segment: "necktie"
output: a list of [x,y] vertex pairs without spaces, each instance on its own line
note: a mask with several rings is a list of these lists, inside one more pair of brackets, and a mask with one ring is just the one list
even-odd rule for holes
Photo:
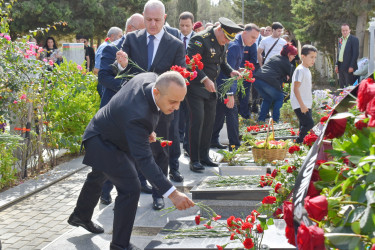
[[150,70],[152,62],[154,50],[154,41],[155,37],[154,35],[150,35],[149,38],[149,42],[147,47],[148,53],[148,71]]
[[185,51],[187,49],[186,45],[188,45],[186,43],[187,39],[187,38],[188,37],[184,36],[183,40]]

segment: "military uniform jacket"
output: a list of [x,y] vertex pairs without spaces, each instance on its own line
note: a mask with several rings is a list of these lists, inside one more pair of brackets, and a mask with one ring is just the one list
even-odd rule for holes
[[[230,76],[230,74],[233,70],[226,60],[226,51],[227,47],[219,44],[214,33],[214,29],[210,28],[193,36],[190,41],[187,49],[187,53],[190,58],[198,53],[202,56],[202,62],[204,66],[203,70],[196,69],[198,74],[196,78],[192,81],[190,81],[190,85],[188,87],[188,92],[200,96],[204,98],[209,98],[213,93],[208,92],[201,81],[206,76],[214,82],[218,76],[221,70],[225,75]],[[215,82],[215,88],[217,88]]]

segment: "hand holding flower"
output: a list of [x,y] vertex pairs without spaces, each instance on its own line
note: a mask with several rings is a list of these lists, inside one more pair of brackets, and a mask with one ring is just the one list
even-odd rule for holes
[[230,109],[232,109],[234,107],[235,99],[234,101],[234,96],[232,95],[229,96],[228,95],[226,100],[228,100],[226,104],[226,107]]
[[116,55],[116,59],[119,64],[120,64],[122,68],[126,68],[128,64],[128,57],[127,53],[121,50],[117,51]]
[[185,194],[176,190],[172,192],[168,197],[172,202],[178,210],[186,210],[186,209],[194,206],[195,205],[193,201],[188,198]]
[[156,133],[154,132],[152,132],[149,137],[149,142],[151,143],[156,142]]

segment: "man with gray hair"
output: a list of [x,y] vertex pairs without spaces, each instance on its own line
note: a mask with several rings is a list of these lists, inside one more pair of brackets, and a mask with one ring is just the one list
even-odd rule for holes
[[[106,47],[109,43],[106,41],[104,41],[98,48],[96,52],[95,59],[95,64],[93,72],[96,76],[98,74],[100,67],[102,52],[105,46]],[[110,39],[108,40],[111,42],[113,42],[121,38],[123,34],[123,32],[121,28],[117,27],[111,27],[108,31],[106,40]],[[99,93],[101,97],[101,95],[103,93]]]
[[129,243],[140,197],[140,182],[137,176],[136,165],[164,197],[168,197],[177,209],[182,210],[192,207],[194,203],[184,194],[178,191],[168,179],[156,163],[151,148],[151,144],[157,144],[155,130],[161,113],[168,115],[177,110],[187,91],[184,78],[178,72],[166,72],[157,77],[156,73],[141,73],[130,80],[111,100],[107,105],[99,110],[87,127],[83,136],[83,142],[86,152],[83,160],[84,164],[92,167],[92,172],[88,174],[81,191],[74,211],[69,218],[68,223],[73,226],[80,226],[93,233],[104,233],[103,228],[91,221],[92,215],[101,191],[101,186],[107,178],[116,186],[118,193],[115,203],[112,237],[112,241],[110,245],[110,250],[125,249],[129,250],[140,249]]

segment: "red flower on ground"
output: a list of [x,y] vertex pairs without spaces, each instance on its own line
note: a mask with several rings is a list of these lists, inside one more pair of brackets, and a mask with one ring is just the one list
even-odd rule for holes
[[260,214],[257,210],[253,210],[251,213],[252,216],[255,216],[256,219]]
[[287,225],[287,226],[292,227],[294,226],[293,217],[293,205],[292,203],[288,201],[284,201],[283,206],[284,219]]
[[277,176],[278,170],[276,169],[274,169],[271,174],[272,177],[275,178]]
[[277,210],[275,212],[273,216],[276,218],[280,219],[284,217],[282,215],[283,213],[281,208],[277,208]]
[[294,130],[292,129],[290,129],[291,136],[295,136],[296,134]]
[[370,115],[371,116],[369,121],[368,124],[369,127],[375,127],[375,98],[373,98],[367,105],[366,110],[366,114]]
[[308,135],[305,136],[303,143],[304,144],[308,146],[312,146],[314,143],[318,138],[317,134],[316,136],[315,133],[311,131]]
[[275,192],[278,193],[279,193],[279,189],[283,186],[282,185],[281,183],[277,183],[275,186]]
[[234,216],[229,216],[231,217],[227,218],[227,223],[228,227],[234,227],[235,225],[235,220],[234,222],[235,218]]
[[306,227],[304,223],[302,222],[297,232],[297,245],[298,249],[302,250],[319,249],[325,249],[324,244],[324,230],[318,227],[314,226],[312,226]]
[[375,94],[375,83],[374,79],[368,78],[363,80],[362,80],[360,84],[358,89],[357,102],[358,109],[363,112],[365,111],[368,103],[374,98]]
[[223,250],[223,247],[219,245],[216,245],[217,249],[219,250]]
[[289,166],[287,170],[287,173],[293,173],[296,169],[296,167],[294,166]]
[[262,200],[262,204],[274,204],[276,201],[276,197],[272,196],[267,196]]
[[195,216],[195,221],[196,225],[199,225],[201,220],[201,219],[200,215],[196,215],[198,216]]
[[323,123],[327,121],[329,117],[327,116],[323,116],[322,118],[321,116],[320,122]]
[[288,151],[289,151],[290,154],[294,154],[292,153],[296,152],[300,151],[300,147],[298,145],[294,145],[290,147]]
[[263,229],[260,224],[257,224],[257,229],[258,233],[263,233],[264,230]]
[[235,234],[236,233],[231,233],[230,240],[234,240]]
[[246,250],[247,249],[252,249],[254,246],[253,240],[250,238],[246,238],[243,242],[243,244]]
[[212,217],[212,220],[216,221],[222,218],[222,216],[220,215],[215,216],[217,217]]
[[288,243],[293,245],[296,246],[295,237],[295,231],[293,226],[287,226],[285,229],[285,235],[288,240]]
[[254,223],[256,219],[257,218],[253,215],[248,215],[245,220],[246,221],[252,223]]
[[214,227],[208,224],[204,224],[204,226],[208,229],[212,229]]
[[327,215],[328,211],[328,202],[325,196],[324,195],[320,195],[312,198],[308,195],[304,200],[304,206],[309,216],[310,217],[318,221],[320,221]]

